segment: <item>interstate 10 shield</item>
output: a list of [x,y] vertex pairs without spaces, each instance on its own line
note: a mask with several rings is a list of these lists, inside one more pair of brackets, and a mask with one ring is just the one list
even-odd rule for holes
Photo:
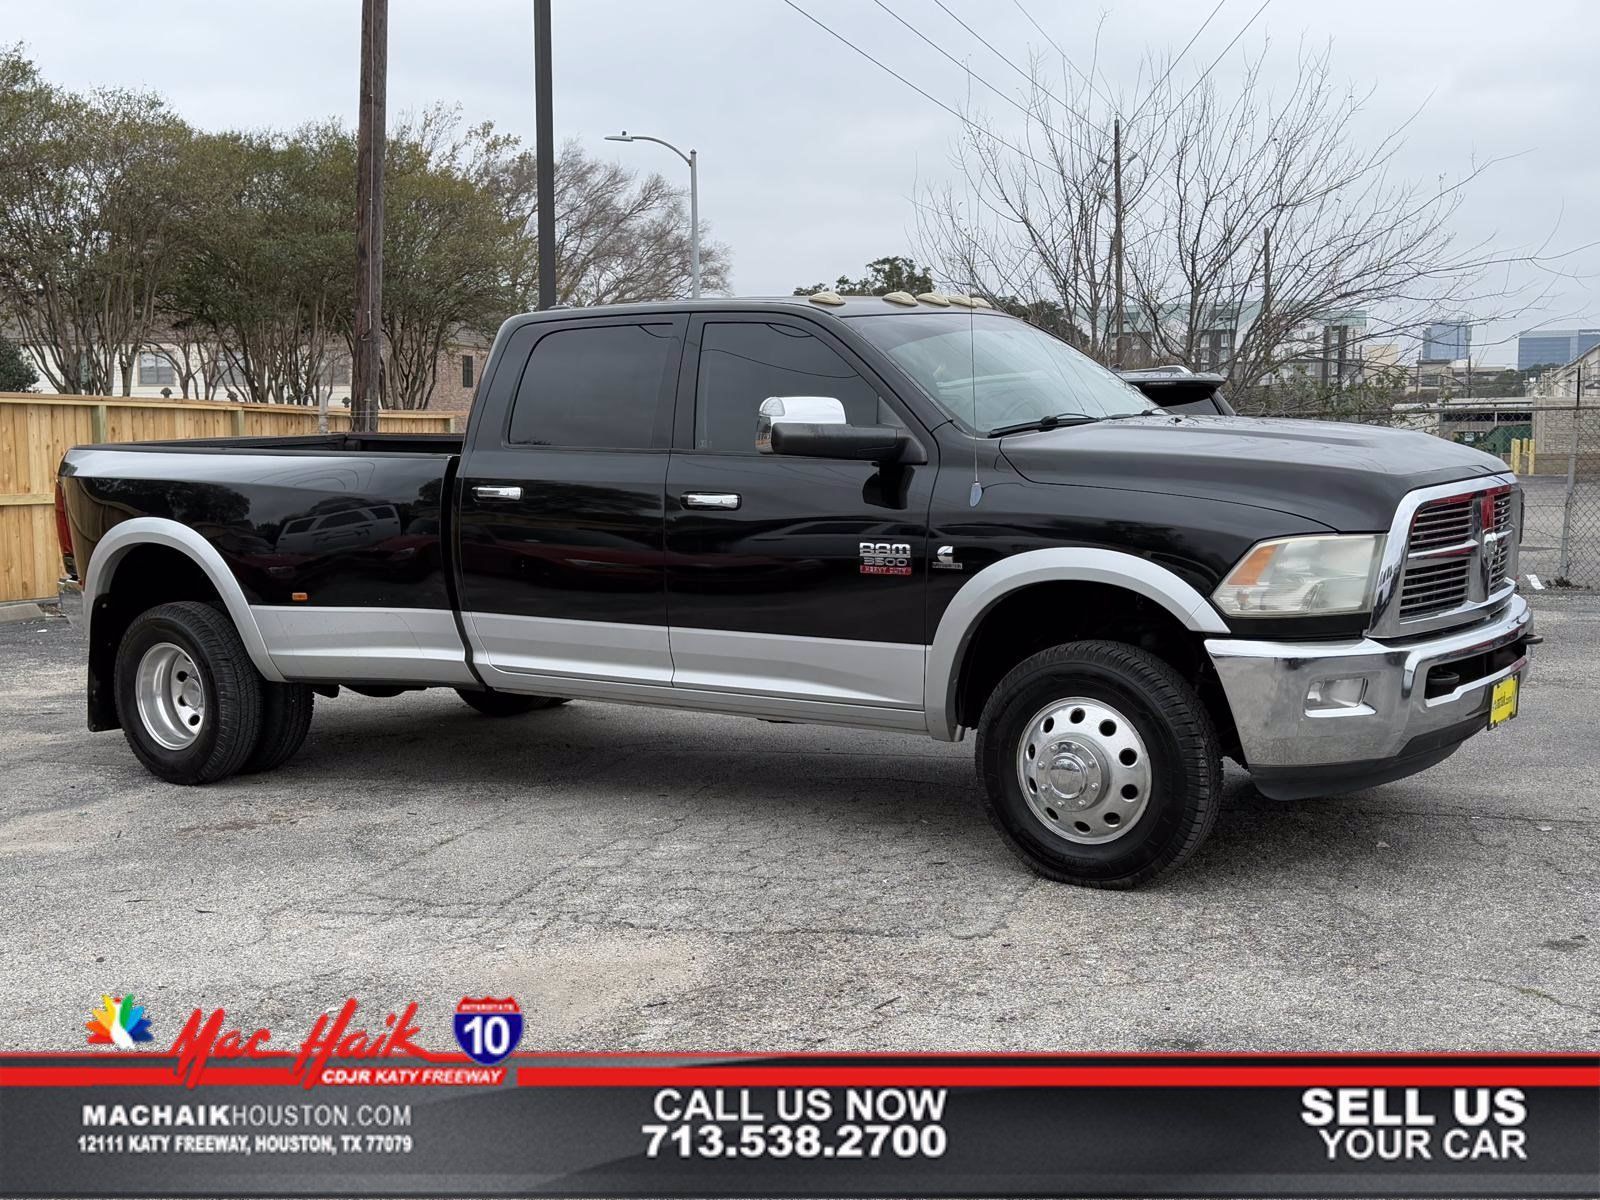
[[456,1038],[465,1053],[476,1062],[483,1065],[494,1065],[508,1057],[519,1045],[523,1032],[523,1018],[515,999],[474,998],[466,997],[459,1002],[452,1019]]

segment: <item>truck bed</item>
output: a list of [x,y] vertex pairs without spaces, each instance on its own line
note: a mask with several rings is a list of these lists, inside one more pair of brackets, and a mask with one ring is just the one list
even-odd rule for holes
[[459,454],[463,443],[463,434],[342,433],[294,436],[229,437],[183,439],[102,444],[93,446],[94,450],[136,451],[153,449],[215,453],[268,451],[278,453],[298,451],[349,454]]
[[67,452],[61,471],[62,498],[73,532],[76,561],[87,570],[99,542],[125,521],[147,517],[180,524],[218,554],[251,604],[450,609],[450,491],[463,439],[458,435],[334,434],[308,436],[192,439],[82,446]]

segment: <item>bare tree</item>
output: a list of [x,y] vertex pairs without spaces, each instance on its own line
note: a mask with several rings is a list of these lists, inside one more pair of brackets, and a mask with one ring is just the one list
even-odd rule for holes
[[1095,357],[1114,357],[1117,251],[1126,255],[1128,217],[1147,197],[1160,123],[1154,119],[1122,123],[1120,131],[1100,115],[1102,104],[1092,83],[1094,70],[1049,80],[1044,59],[1030,59],[1027,94],[1017,107],[1023,112],[1026,136],[1019,141],[999,132],[985,114],[973,109],[956,151],[961,183],[930,189],[918,207],[918,232],[924,254],[954,286],[976,285],[993,301],[1041,323]]
[[[556,162],[557,302],[573,306],[683,297],[690,293],[691,270],[690,231],[684,192],[654,173],[641,177],[622,165],[593,158],[569,141]],[[533,159],[524,152],[505,163],[501,181],[509,208],[519,215],[531,239],[536,215]],[[727,290],[728,252],[723,245],[708,240],[705,221],[701,223],[702,290],[711,293]],[[526,300],[536,292],[536,255],[531,244],[521,260],[517,291]]]
[[[1396,178],[1392,167],[1406,124],[1373,143],[1359,137],[1357,120],[1367,96],[1337,85],[1326,52],[1301,53],[1288,90],[1267,86],[1264,48],[1223,88],[1208,71],[1186,88],[1154,62],[1148,74],[1158,79],[1124,115],[1088,82],[1095,72],[1051,86],[1040,59],[1033,60],[1021,138],[972,112],[957,154],[964,183],[929,192],[919,205],[918,229],[926,252],[950,278],[977,280],[988,297],[1017,311],[1052,313],[1066,336],[1103,361],[1173,361],[1226,371],[1234,395],[1255,395],[1323,355],[1323,329],[1336,329],[1339,353],[1359,361],[1362,341],[1405,342],[1443,312],[1475,311],[1479,320],[1500,319],[1526,307],[1529,299],[1494,283],[1490,269],[1516,261],[1549,264],[1541,252],[1498,252],[1488,244],[1460,245],[1451,223],[1469,184],[1492,163],[1473,165],[1460,179],[1424,184]],[[1115,281],[1119,264],[1127,279],[1126,300],[1118,312]],[[1118,326],[1130,329],[1129,346],[1111,343]]]

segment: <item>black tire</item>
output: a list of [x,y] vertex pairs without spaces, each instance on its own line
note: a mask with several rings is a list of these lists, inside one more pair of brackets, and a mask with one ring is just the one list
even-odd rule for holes
[[[985,705],[978,731],[975,757],[985,788],[987,814],[1012,850],[1033,870],[1051,879],[1087,887],[1123,889],[1135,887],[1184,862],[1202,843],[1215,823],[1222,777],[1217,735],[1209,715],[1192,687],[1166,662],[1138,648],[1116,641],[1083,641],[1050,648],[1023,661],[1001,680]],[[1132,729],[1118,732],[1117,737],[1135,736],[1147,750],[1148,795],[1120,833],[1114,828],[1122,813],[1109,788],[1119,768],[1091,766],[1106,783],[1106,801],[1082,816],[1103,822],[1093,828],[1064,805],[1053,823],[1033,808],[1025,792],[1019,756],[1030,757],[1022,741],[1032,726],[1035,736],[1094,738],[1094,733],[1034,724],[1056,701],[1081,697],[1121,714]],[[1111,839],[1098,842],[1068,841],[1068,825],[1087,835]],[[1036,788],[1035,804],[1053,813],[1049,792]],[[1071,764],[1063,775],[1070,786],[1082,777]],[[1116,721],[1106,720],[1098,729],[1117,731]],[[1067,719],[1080,720],[1081,709],[1071,708]],[[1073,753],[1071,763],[1088,762]]]
[[[262,683],[228,615],[205,603],[186,601],[161,605],[138,616],[125,633],[117,652],[114,683],[118,716],[131,749],[150,772],[169,782],[184,785],[210,783],[237,772],[251,755],[262,729]],[[147,652],[163,644],[175,646],[185,654],[198,672],[204,701],[202,718],[196,721],[193,741],[178,747],[163,746],[141,715],[137,695],[139,667]]]
[[533,711],[554,708],[570,702],[567,698],[549,697],[464,689],[455,689],[463,701],[480,713],[493,717],[507,717],[520,715]]
[[293,683],[262,682],[263,703],[260,734],[249,757],[240,769],[240,773],[257,773],[272,770],[286,762],[300,749],[306,738],[312,721],[315,694],[309,685]]

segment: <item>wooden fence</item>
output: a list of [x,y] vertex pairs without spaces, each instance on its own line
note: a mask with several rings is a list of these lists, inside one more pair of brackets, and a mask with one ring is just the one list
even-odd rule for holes
[[[187,400],[146,400],[133,398],[0,393],[0,602],[54,598],[61,567],[53,509],[55,478],[61,458],[70,447],[84,444],[205,437],[306,435],[318,432],[318,410],[312,407]],[[381,432],[446,433],[455,431],[455,415],[439,413],[385,412],[378,418]],[[334,411],[329,414],[330,431],[347,431],[350,426],[349,413]]]

